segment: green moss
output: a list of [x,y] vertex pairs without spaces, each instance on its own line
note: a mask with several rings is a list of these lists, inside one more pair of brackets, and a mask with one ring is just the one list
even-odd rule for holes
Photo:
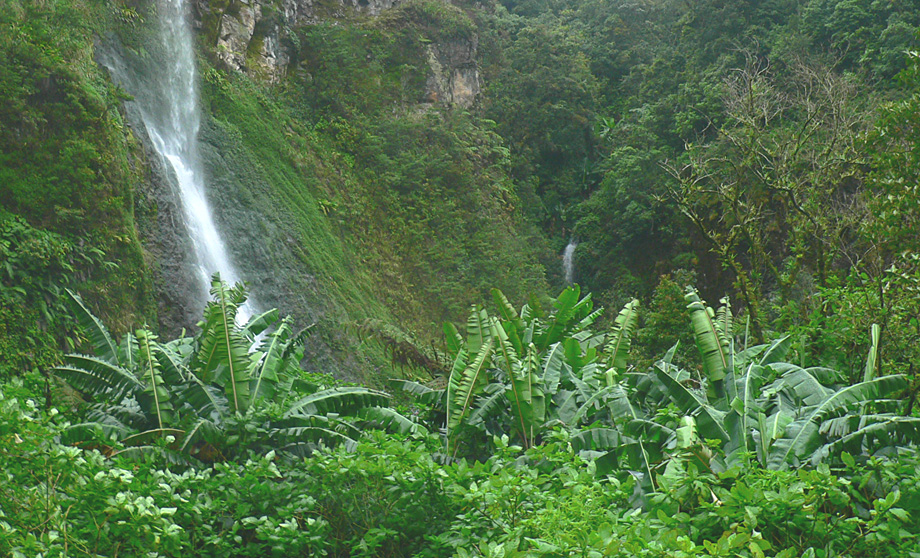
[[[2,319],[5,329],[20,332],[13,346],[0,351],[13,368],[49,365],[49,357],[40,347],[60,347],[70,331],[64,317],[52,315],[68,312],[59,302],[64,287],[79,288],[117,330],[150,320],[154,314],[149,280],[133,221],[133,190],[141,178],[142,158],[119,114],[120,96],[93,61],[94,35],[113,26],[125,8],[101,1],[41,3],[14,0],[0,14],[0,98],[5,99],[0,111],[0,180],[7,246],[1,247],[6,265],[4,284],[8,289]],[[57,246],[53,252],[31,252],[21,239],[43,239],[41,243]]]
[[514,185],[508,177],[508,154],[487,124],[462,111],[416,111],[428,73],[423,30],[415,22],[396,19],[361,23],[320,23],[297,30],[299,64],[278,90],[262,89],[240,75],[229,76],[213,69],[205,71],[205,99],[210,112],[226,132],[240,138],[240,146],[265,174],[269,196],[278,207],[284,207],[289,226],[299,231],[295,253],[304,269],[315,275],[343,321],[357,321],[371,317],[396,322],[410,330],[436,332],[442,319],[461,319],[471,301],[486,299],[488,288],[499,285],[519,301],[532,291],[544,292],[543,272],[535,257],[542,244],[520,217]]

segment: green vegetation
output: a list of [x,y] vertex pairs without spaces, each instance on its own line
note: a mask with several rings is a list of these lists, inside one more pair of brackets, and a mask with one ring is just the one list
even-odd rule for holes
[[[920,510],[920,419],[902,415],[905,403],[894,398],[905,382],[901,376],[878,376],[870,357],[861,384],[834,386],[835,372],[821,368],[804,369],[781,361],[791,346],[788,338],[735,352],[730,308],[714,312],[691,290],[688,308],[702,364],[699,376],[671,365],[672,350],[646,374],[624,367],[637,307],[634,301],[620,312],[609,335],[592,333],[591,325],[600,313],[573,288],[562,292],[551,314],[526,306],[519,315],[496,290],[500,318],[475,310],[465,339],[448,326],[449,344],[457,353],[445,397],[416,383],[399,382],[427,407],[447,406],[446,414],[426,413],[433,426],[447,426],[443,440],[386,407],[384,396],[358,387],[314,391],[293,404],[280,402],[282,425],[252,411],[276,398],[297,397],[296,367],[284,355],[298,346],[285,320],[266,330],[274,311],[233,326],[235,307],[245,295],[216,281],[199,337],[161,344],[143,330],[118,345],[75,296],[77,316],[99,356],[74,356],[56,372],[100,401],[80,403],[75,409],[40,411],[22,383],[6,384],[0,394],[0,462],[6,475],[0,508],[0,549],[13,556],[67,552],[99,556],[150,554],[161,556],[461,556],[913,556]],[[149,429],[126,437],[113,425],[133,413]],[[97,437],[67,446],[88,429],[81,417],[94,417]],[[341,426],[357,437],[331,450],[320,441],[342,439]],[[365,422],[341,421],[351,408],[367,409]],[[472,431],[493,433],[488,445],[473,444]],[[479,457],[454,459],[441,450],[457,453],[463,429],[463,453]],[[215,332],[222,332],[227,351],[215,350]],[[523,362],[514,356],[525,339],[529,347]],[[260,344],[243,343],[268,330]],[[235,374],[237,359],[245,363],[245,374]],[[386,435],[381,425],[403,432]]]
[[[93,60],[97,47],[145,60],[155,5],[145,0],[8,0],[0,12],[0,481],[0,555],[21,556],[736,557],[916,557],[920,537],[920,242],[920,55],[920,5],[917,1],[527,0],[465,1],[409,0],[374,16],[332,0],[310,3],[254,2],[212,1],[196,7],[202,121],[200,145],[218,221],[260,308],[279,307],[238,323],[249,289],[213,278],[211,300],[198,323],[173,323],[187,309],[171,308],[163,272],[174,258],[152,238],[171,203],[130,124],[132,105]],[[224,23],[242,25],[241,71],[227,61]],[[563,285],[559,252],[574,237],[577,285]]]
[[38,2],[14,0],[5,4],[0,19],[0,65],[3,69],[0,81],[0,257],[3,276],[0,303],[0,379],[36,370],[44,372],[60,358],[59,346],[73,346],[74,331],[63,305],[64,287],[80,287],[91,293],[90,300],[104,310],[103,315],[118,331],[154,315],[152,292],[135,225],[133,198],[141,179],[141,154],[118,109],[123,99],[93,61],[91,34],[111,25],[115,16],[107,2]]
[[166,453],[173,459],[192,457],[207,461],[221,461],[264,449],[274,448],[308,455],[319,441],[330,447],[341,442],[353,446],[356,442],[349,435],[358,430],[345,417],[387,425],[401,431],[419,431],[419,427],[386,407],[387,394],[357,387],[322,388],[306,378],[297,365],[303,358],[303,340],[310,329],[294,334],[289,318],[279,322],[275,309],[253,317],[244,325],[236,324],[238,310],[247,298],[242,286],[230,288],[215,275],[211,294],[214,299],[207,305],[198,335],[160,343],[148,328],[127,334],[117,345],[104,325],[87,310],[79,296],[71,293],[79,321],[93,344],[93,355],[71,354],[52,372],[93,400],[89,420],[66,429],[64,438],[70,443],[94,445],[117,443],[131,453],[157,451],[149,442],[170,435],[173,440]]

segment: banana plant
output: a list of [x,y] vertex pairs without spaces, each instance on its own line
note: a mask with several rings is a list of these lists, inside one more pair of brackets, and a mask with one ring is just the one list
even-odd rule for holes
[[[784,361],[792,345],[789,337],[738,352],[733,351],[730,308],[725,298],[719,312],[713,312],[692,289],[687,295],[691,323],[702,363],[699,381],[671,367],[657,366],[652,373],[668,399],[686,417],[690,417],[701,445],[706,440],[716,440],[722,451],[713,454],[707,467],[723,468],[739,464],[749,455],[763,467],[779,469],[817,463],[840,453],[845,448],[856,453],[868,454],[886,447],[915,444],[919,441],[920,419],[898,415],[900,404],[895,398],[908,384],[901,375],[875,377],[868,364],[865,381],[852,385],[839,385],[840,373],[821,367],[804,368]],[[872,351],[878,344],[877,330],[873,330]],[[673,437],[666,442],[673,448],[677,439]],[[871,351],[868,362],[875,361]]]
[[499,315],[491,316],[483,308],[474,308],[467,321],[465,337],[451,323],[444,326],[448,350],[454,359],[445,390],[435,390],[413,382],[400,381],[399,386],[431,403],[444,400],[446,415],[445,428],[448,453],[456,456],[464,438],[479,434],[511,434],[525,449],[540,443],[545,429],[555,425],[573,429],[577,424],[593,422],[609,414],[606,406],[608,398],[616,399],[610,390],[616,386],[615,377],[626,370],[626,357],[631,337],[636,329],[638,301],[632,301],[620,312],[610,333],[597,333],[591,329],[602,311],[594,308],[589,296],[581,297],[577,286],[564,290],[553,304],[555,312],[547,313],[533,300],[518,312],[498,289],[491,292]]
[[247,297],[243,286],[228,287],[216,274],[212,282],[212,298],[205,310],[198,335],[162,343],[146,327],[126,336],[117,345],[104,325],[92,315],[78,295],[70,293],[77,317],[94,349],[94,355],[67,355],[65,364],[55,369],[56,375],[93,400],[87,411],[87,422],[73,426],[64,436],[65,441],[77,443],[92,437],[116,438],[130,453],[152,448],[151,442],[171,434],[175,439],[169,450],[207,460],[226,459],[252,449],[271,446],[301,454],[310,452],[317,444],[354,443],[362,427],[380,427],[407,433],[422,431],[411,421],[388,408],[389,394],[361,387],[323,389],[303,381],[298,371],[303,355],[303,342],[310,328],[295,334],[290,319],[279,320],[277,311],[264,312],[241,325],[236,322],[237,310]]

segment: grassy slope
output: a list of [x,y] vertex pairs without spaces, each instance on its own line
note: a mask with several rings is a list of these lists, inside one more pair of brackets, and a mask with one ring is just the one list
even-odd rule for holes
[[[433,40],[449,40],[470,33],[472,23],[455,10],[444,15],[415,2],[378,20],[322,23],[297,30],[298,58],[284,82],[273,90],[219,66],[205,45],[206,60],[202,65],[203,104],[219,132],[214,134],[215,149],[227,160],[250,160],[255,169],[232,172],[241,182],[238,198],[246,198],[289,242],[265,241],[269,251],[288,251],[298,259],[298,267],[274,264],[288,287],[305,294],[308,314],[337,349],[354,349],[353,341],[340,335],[341,326],[370,319],[396,323],[427,340],[435,338],[441,321],[461,319],[470,303],[486,300],[489,287],[500,286],[515,300],[546,289],[537,255],[542,245],[538,234],[521,219],[514,185],[508,177],[509,155],[488,123],[467,112],[419,105],[427,71],[423,46]],[[284,307],[287,301],[278,299],[270,304]],[[439,26],[439,19],[453,18]]]
[[[440,321],[462,319],[469,304],[486,300],[489,287],[500,286],[515,300],[546,290],[537,255],[542,248],[541,236],[522,220],[514,185],[509,177],[509,155],[490,123],[462,110],[420,105],[428,72],[425,47],[433,42],[469,40],[475,26],[463,12],[443,3],[416,1],[376,19],[322,23],[296,30],[297,53],[287,79],[274,89],[219,67],[208,44],[209,20],[204,22],[201,90],[206,117],[201,135],[221,217],[245,274],[253,279],[260,302],[294,314],[302,326],[316,321],[311,367],[370,382],[390,374],[379,350],[360,341],[350,326],[369,320],[400,325],[425,341],[438,339]],[[99,315],[118,330],[154,320],[153,288],[135,224],[134,194],[148,173],[140,147],[123,119],[120,95],[93,60],[93,40],[116,29],[127,44],[143,46],[145,9],[140,3],[135,10],[98,1],[54,3],[16,0],[2,12],[0,97],[6,102],[0,113],[3,226],[0,230],[0,249],[15,269],[4,276],[0,329],[4,334],[5,374],[50,365],[73,328],[60,295],[64,286],[78,286]]]

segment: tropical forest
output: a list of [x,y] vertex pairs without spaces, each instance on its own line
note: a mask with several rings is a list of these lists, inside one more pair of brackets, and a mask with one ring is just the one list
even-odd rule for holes
[[920,558],[920,0],[0,0],[0,556],[116,558],[575,558]]

